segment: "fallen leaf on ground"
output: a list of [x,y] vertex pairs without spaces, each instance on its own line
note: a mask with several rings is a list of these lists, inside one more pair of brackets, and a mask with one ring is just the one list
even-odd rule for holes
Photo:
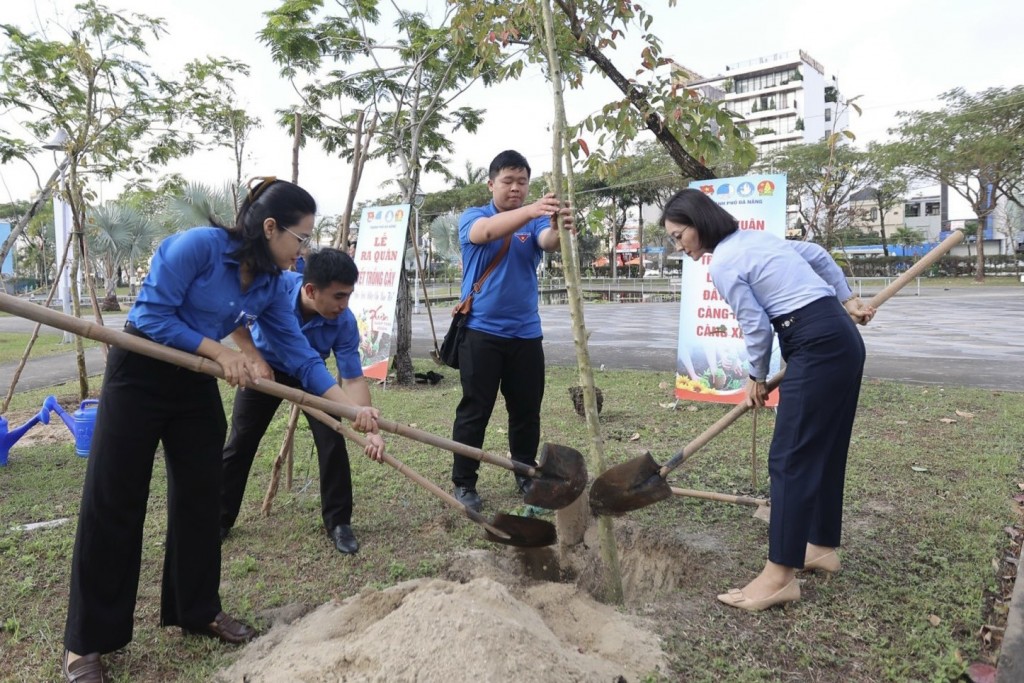
[[691,405],[687,407],[686,410],[690,412],[695,412],[699,409],[695,406]]
[[969,678],[972,683],[995,683],[996,677],[996,668],[991,664],[979,662],[975,662],[968,666],[966,672]]
[[637,432],[630,437],[629,436],[629,441],[638,441],[640,438],[640,434]]
[[916,472],[926,472],[929,470],[925,467],[919,466],[911,466],[911,469]]
[[939,421],[945,424],[953,424],[957,422],[957,420],[950,418],[943,418],[939,419]]
[[908,421],[904,420],[897,420],[895,423],[895,424],[900,425],[905,425],[909,424]]
[[663,390],[669,388],[670,385],[667,382],[663,381],[659,383],[658,387]]
[[957,415],[966,419],[973,418],[974,414],[970,412],[958,410],[954,411]]
[[928,618],[929,623],[934,627],[938,627],[941,623],[941,618],[934,614],[930,614]]
[[675,409],[676,405],[675,403],[659,403],[659,407],[666,409]]

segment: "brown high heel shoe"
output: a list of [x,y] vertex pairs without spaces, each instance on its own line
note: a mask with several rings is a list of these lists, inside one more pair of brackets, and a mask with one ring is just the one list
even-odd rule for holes
[[835,549],[824,553],[813,559],[805,559],[803,570],[806,571],[820,570],[830,574],[838,572],[841,567],[841,562]]
[[729,606],[753,612],[763,611],[773,606],[798,601],[801,595],[799,583],[795,577],[785,586],[766,598],[756,600],[748,598],[741,589],[732,589],[727,593],[717,595],[719,601]]

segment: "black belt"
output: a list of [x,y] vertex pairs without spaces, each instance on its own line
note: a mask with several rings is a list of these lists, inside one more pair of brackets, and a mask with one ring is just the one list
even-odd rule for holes
[[140,330],[131,322],[126,322],[124,326],[124,332],[130,335],[142,338],[148,340],[152,341],[150,337],[149,337]]
[[771,320],[771,323],[776,332],[780,334],[798,322],[798,317],[794,314],[789,314],[787,315],[779,316]]

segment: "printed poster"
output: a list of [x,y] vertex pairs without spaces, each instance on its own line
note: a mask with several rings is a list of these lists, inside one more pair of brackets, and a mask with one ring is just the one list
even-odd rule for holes
[[[13,255],[15,251],[13,243],[8,253],[2,264],[0,264],[0,272],[4,275],[13,275],[14,270]],[[4,222],[0,222],[0,245],[2,245],[8,238],[12,231],[10,223]]]
[[[722,299],[711,280],[708,267],[714,254],[707,254],[699,261],[684,258],[677,358],[676,399],[732,403],[742,403],[749,374],[749,363],[742,332],[730,306]],[[689,187],[701,190],[736,218],[741,230],[763,230],[784,239],[786,226],[786,175],[749,175],[748,176],[693,182]],[[780,370],[781,358],[777,340],[773,344],[769,374],[773,375]],[[768,405],[778,405],[778,391],[769,396]]]
[[404,255],[410,216],[410,204],[368,207],[362,211],[356,248],[355,261],[359,270],[359,276],[349,305],[358,323],[361,338],[360,355],[364,376],[382,380],[386,378],[389,364],[399,281]]

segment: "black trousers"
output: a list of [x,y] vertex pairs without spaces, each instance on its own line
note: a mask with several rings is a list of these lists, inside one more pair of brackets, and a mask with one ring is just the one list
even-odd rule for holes
[[828,296],[774,321],[787,370],[780,387],[780,399],[773,438],[769,454],[769,471],[771,479],[771,509],[769,535],[769,561],[790,567],[803,568],[807,543],[838,548],[841,540],[842,512],[847,456],[859,395],[865,358],[864,344],[855,324],[837,299]]
[[83,490],[71,572],[69,607],[64,640],[65,648],[80,654],[114,651],[132,641],[133,619],[140,573],[144,523],[156,448],[162,441],[167,472],[167,524],[161,598],[161,624],[197,628],[210,623],[221,610],[219,591],[221,560],[217,523],[218,498],[220,489],[220,454],[227,427],[216,379],[114,347],[109,352]]
[[[459,349],[460,376],[463,395],[457,408],[453,431],[453,440],[478,448],[482,447],[499,388],[504,398],[508,413],[508,431],[509,449],[514,460],[535,466],[540,437],[540,412],[544,391],[545,367],[542,339],[508,339],[468,329]],[[458,486],[475,487],[479,461],[455,454],[451,481]]]
[[[223,449],[223,489],[221,497],[220,524],[222,528],[232,528],[238,515],[250,470],[259,445],[282,400],[255,390],[236,390],[229,440]],[[353,500],[350,464],[344,438],[328,426],[307,415],[307,420],[317,449],[319,462],[321,506],[323,522],[328,531],[339,525],[351,523]],[[294,387],[300,386],[300,381],[286,374],[275,371],[275,382]]]

